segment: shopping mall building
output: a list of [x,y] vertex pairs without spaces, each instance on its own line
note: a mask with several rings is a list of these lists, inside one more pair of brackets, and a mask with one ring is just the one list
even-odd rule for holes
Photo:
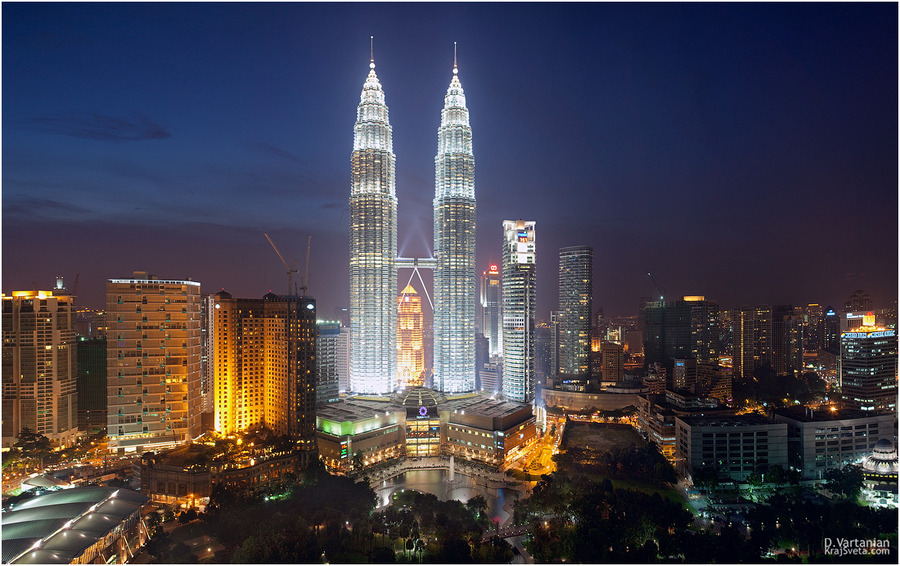
[[450,396],[425,388],[417,387],[401,392],[392,397],[352,397],[317,409],[317,439],[320,458],[331,471],[347,472],[360,465],[368,466],[391,459],[450,455],[500,468],[533,442],[536,437],[535,419],[532,405],[512,402],[476,393]]

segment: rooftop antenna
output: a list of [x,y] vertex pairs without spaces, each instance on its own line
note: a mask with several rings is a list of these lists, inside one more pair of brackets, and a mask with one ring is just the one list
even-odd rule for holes
[[454,41],[454,60],[453,73],[454,75],[458,74],[457,61],[457,42]]
[[374,57],[374,36],[370,36],[370,68],[373,69],[375,68]]

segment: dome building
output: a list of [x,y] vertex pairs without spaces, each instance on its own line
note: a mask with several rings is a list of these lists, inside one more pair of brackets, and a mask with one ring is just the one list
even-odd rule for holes
[[897,507],[898,499],[898,452],[893,442],[887,438],[882,438],[876,443],[871,455],[865,457],[861,464],[866,489],[873,492],[875,502],[884,505],[891,504]]

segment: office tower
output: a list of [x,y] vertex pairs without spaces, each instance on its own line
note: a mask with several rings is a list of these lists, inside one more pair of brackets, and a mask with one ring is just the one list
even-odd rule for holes
[[856,312],[860,311],[867,312],[873,310],[873,304],[869,294],[862,290],[856,290],[848,299],[845,303],[844,308],[844,312]]
[[421,297],[411,285],[407,285],[398,297],[397,362],[398,371],[397,376],[397,388],[418,387],[423,385],[424,377],[423,315]]
[[841,350],[839,374],[844,408],[852,408],[864,411],[896,411],[898,390],[897,385],[898,360],[897,339],[896,331],[875,325],[875,314],[870,312],[861,327],[841,333]]
[[559,310],[559,331],[558,372],[568,378],[587,381],[591,374],[591,331],[593,276],[593,248],[589,246],[573,246],[559,249],[559,275],[558,288]]
[[316,395],[316,405],[319,406],[339,400],[339,388],[340,384],[339,361],[342,346],[340,321],[328,321],[320,320],[316,322],[317,331],[316,344],[316,366],[317,370]]
[[502,354],[502,335],[500,285],[500,276],[499,265],[491,264],[488,270],[484,271],[481,280],[480,298],[481,314],[481,332],[489,341],[489,356],[498,356]]
[[295,441],[295,448],[304,454],[303,465],[307,465],[316,452],[315,427],[316,381],[316,306],[313,298],[298,296],[281,296],[270,293],[259,299],[235,299],[228,292],[216,293],[214,355],[216,362],[215,429],[224,434],[231,434],[263,424],[279,435],[287,435]]
[[718,360],[719,342],[718,320],[719,314],[717,301],[707,299],[703,296],[684,296],[681,300],[671,301],[652,301],[644,305],[643,316],[645,367],[657,363],[671,369],[676,358],[690,358],[702,362]]
[[2,441],[4,447],[12,446],[25,428],[44,435],[53,442],[62,445],[73,444],[77,435],[77,408],[75,344],[75,318],[73,308],[73,297],[66,294],[64,288],[52,291],[13,291],[12,296],[2,295],[2,334],[3,338],[2,359]]
[[436,262],[434,273],[434,388],[447,394],[475,390],[475,289],[476,283],[475,260],[476,224],[474,174],[474,157],[472,151],[472,136],[465,96],[459,80],[457,65],[454,59],[453,75],[445,96],[438,136],[438,149],[435,162],[434,233],[434,254]]
[[614,342],[602,342],[600,349],[602,368],[601,374],[603,382],[621,382],[624,378],[624,348],[622,344]]
[[839,313],[830,306],[825,310],[821,348],[826,351],[837,355],[840,351],[841,318]]
[[548,386],[554,375],[552,369],[553,365],[551,327],[547,322],[543,321],[536,324],[535,329],[535,379],[544,386]]
[[483,388],[480,378],[481,370],[483,369],[484,365],[490,362],[491,357],[489,353],[489,340],[481,333],[476,333],[475,340],[476,368],[476,390],[482,390]]
[[802,330],[802,318],[797,309],[790,305],[774,306],[772,312],[772,362],[773,368],[777,375],[791,375],[802,370],[803,365]]
[[342,323],[340,330],[340,334],[337,340],[336,363],[336,369],[338,377],[339,392],[345,392],[349,390],[349,362],[350,356],[349,352],[350,338],[350,328]]
[[486,363],[480,371],[481,383],[481,390],[489,394],[497,393],[502,391],[502,363]]
[[106,338],[88,338],[78,336],[76,343],[78,409],[77,414],[79,430],[93,434],[105,429],[107,425],[107,349]]
[[593,313],[593,337],[601,337],[605,336],[609,325],[609,322],[605,316],[604,310],[601,306]]
[[397,274],[395,262],[397,255],[397,202],[395,188],[395,157],[392,146],[392,133],[384,92],[375,72],[375,64],[372,58],[369,73],[362,90],[354,131],[351,183],[350,214],[350,389],[359,393],[383,393],[392,391],[397,371],[396,348],[396,302]]
[[733,336],[734,348],[733,363],[734,377],[739,378],[749,378],[755,369],[764,365],[772,363],[773,350],[772,341],[772,306],[747,306],[733,309]]
[[821,339],[823,328],[823,310],[820,304],[810,303],[805,307],[799,308],[802,319],[802,345],[804,353],[809,353],[816,354],[820,347]]
[[548,328],[549,332],[549,371],[547,376],[553,379],[554,383],[558,382],[559,372],[559,363],[560,323],[561,315],[560,311],[551,311]]
[[107,429],[110,451],[128,452],[152,450],[190,440],[201,433],[200,380],[200,283],[187,280],[164,280],[142,271],[135,271],[131,279],[109,279],[105,287],[108,318],[107,367],[108,414]]
[[504,396],[511,401],[530,402],[534,399],[535,379],[534,373],[535,353],[534,343],[535,311],[535,221],[505,220],[503,224],[502,259],[503,337],[503,354],[504,360],[502,384]]

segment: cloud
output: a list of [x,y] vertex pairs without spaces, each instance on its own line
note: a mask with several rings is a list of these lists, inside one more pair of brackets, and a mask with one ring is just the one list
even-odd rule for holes
[[20,216],[50,216],[91,213],[90,210],[65,202],[44,198],[38,198],[25,195],[21,193],[17,193],[8,199],[4,199],[3,208],[3,216],[9,215],[13,217]]
[[142,140],[163,139],[171,137],[171,133],[163,126],[143,116],[134,114],[129,118],[118,117],[86,112],[77,112],[67,115],[61,115],[32,118],[21,122],[24,127],[33,130],[85,139],[91,139],[103,141],[135,141]]
[[305,165],[308,165],[306,161],[302,159],[298,156],[292,153],[268,143],[264,142],[261,142],[253,144],[254,148],[260,151],[286,160]]

